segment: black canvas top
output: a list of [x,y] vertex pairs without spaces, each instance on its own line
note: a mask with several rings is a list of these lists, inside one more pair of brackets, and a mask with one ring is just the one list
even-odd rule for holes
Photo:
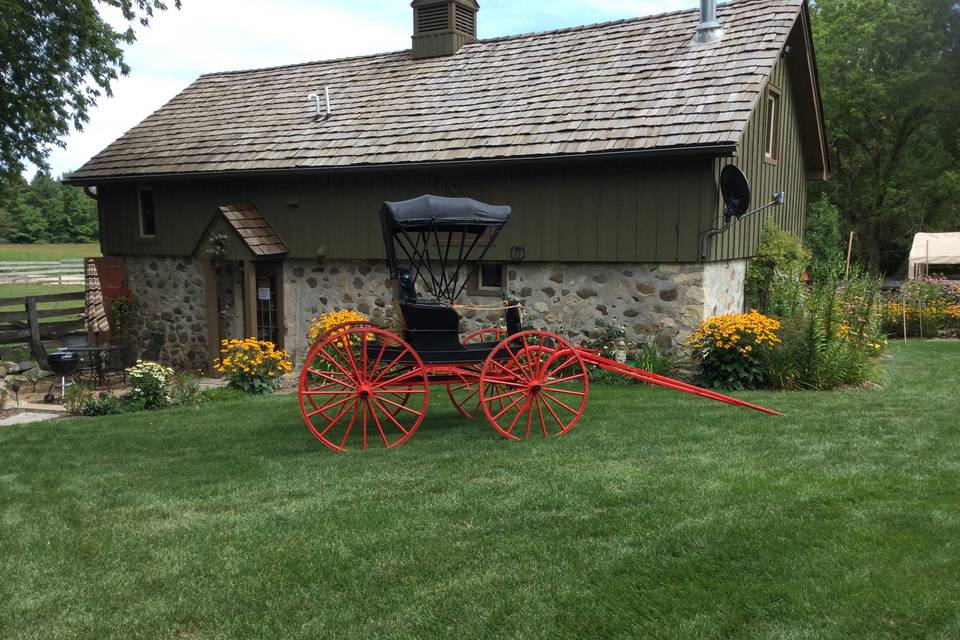
[[501,226],[506,223],[512,211],[510,206],[486,204],[469,198],[457,198],[428,195],[424,195],[409,200],[384,203],[384,210],[392,226],[409,230],[434,226]]

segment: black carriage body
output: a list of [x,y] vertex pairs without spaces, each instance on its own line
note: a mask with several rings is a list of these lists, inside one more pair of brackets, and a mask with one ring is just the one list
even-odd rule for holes
[[[453,305],[466,288],[467,284],[511,214],[510,206],[491,205],[470,199],[424,195],[410,200],[384,203],[381,213],[382,230],[394,298],[405,325],[405,338],[425,363],[466,363],[483,361],[498,342],[461,344],[459,333],[459,315]],[[520,331],[520,316],[517,307],[504,304],[508,334]],[[417,290],[426,292],[429,297],[422,297]]]

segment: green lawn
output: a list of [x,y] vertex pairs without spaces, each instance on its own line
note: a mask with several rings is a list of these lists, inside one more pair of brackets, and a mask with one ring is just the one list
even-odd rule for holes
[[0,261],[43,261],[92,257],[101,256],[99,243],[86,243],[84,244],[0,244]]
[[[66,284],[62,285],[54,284],[0,284],[0,298],[21,298],[27,296],[32,296],[49,295],[63,293],[84,291],[84,284]],[[4,310],[9,310],[15,308],[19,310],[22,305],[6,305],[0,304],[0,308]],[[62,303],[48,303],[53,306],[76,306],[77,302],[68,302]]]
[[513,443],[500,439],[482,421],[462,422],[438,393],[428,419],[411,441],[395,450],[335,455],[311,439],[290,396],[228,402],[191,409],[0,428],[0,637],[7,638],[686,638],[960,638],[960,403],[960,342],[892,344],[884,390],[739,394],[786,412],[780,419],[664,390],[634,386],[594,388],[585,418],[566,438]]

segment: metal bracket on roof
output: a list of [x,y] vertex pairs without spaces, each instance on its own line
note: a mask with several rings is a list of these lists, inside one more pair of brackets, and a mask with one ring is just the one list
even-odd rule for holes
[[310,93],[306,99],[315,101],[316,111],[316,118],[319,119],[325,120],[329,119],[332,113],[330,99],[330,94],[329,87],[325,85],[324,90],[326,109],[325,113],[321,109],[320,95],[316,93]]

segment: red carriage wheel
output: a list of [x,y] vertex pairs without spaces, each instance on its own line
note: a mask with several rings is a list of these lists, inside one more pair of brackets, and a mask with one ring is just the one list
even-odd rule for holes
[[[447,384],[447,393],[452,403],[461,415],[467,418],[474,418],[480,410],[480,401],[478,380],[482,362],[464,366],[464,368],[476,371],[476,377],[462,377],[459,382]],[[486,327],[473,332],[463,338],[462,344],[466,344],[499,341],[506,336],[506,330],[498,327]]]
[[585,365],[578,352],[566,341],[551,333],[540,331],[526,331],[512,335],[495,348],[484,362],[480,378],[480,395],[483,411],[491,425],[505,437],[517,440],[538,433],[544,436],[561,435],[569,431],[582,416],[588,396],[588,378]]
[[428,379],[421,359],[409,344],[391,332],[368,324],[334,328],[312,347],[306,359],[299,383],[299,397],[301,413],[312,434],[329,448],[339,451],[352,447],[366,448],[380,443],[389,449],[408,440],[420,425],[426,412],[429,393]]

